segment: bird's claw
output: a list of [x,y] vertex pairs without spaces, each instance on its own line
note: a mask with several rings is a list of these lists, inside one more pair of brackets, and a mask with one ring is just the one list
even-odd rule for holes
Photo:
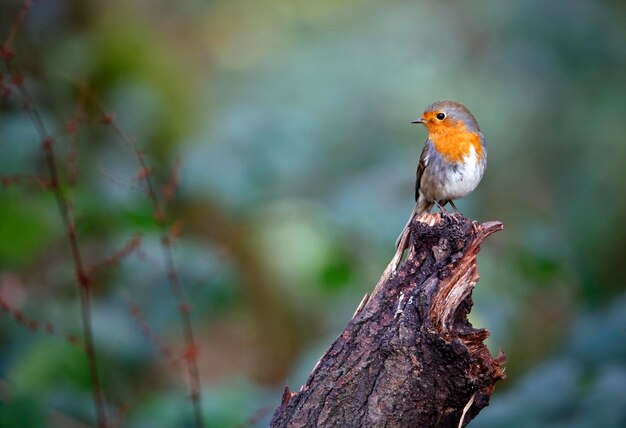
[[462,215],[454,213],[451,213],[445,210],[441,210],[441,216],[451,222],[457,223],[461,223]]

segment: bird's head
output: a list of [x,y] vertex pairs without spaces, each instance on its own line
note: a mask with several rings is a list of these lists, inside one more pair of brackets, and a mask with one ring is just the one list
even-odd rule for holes
[[431,135],[446,134],[457,132],[469,132],[474,134],[480,131],[479,126],[475,118],[472,114],[462,103],[455,101],[437,101],[426,108],[423,115],[418,119],[411,122],[414,123],[424,124]]

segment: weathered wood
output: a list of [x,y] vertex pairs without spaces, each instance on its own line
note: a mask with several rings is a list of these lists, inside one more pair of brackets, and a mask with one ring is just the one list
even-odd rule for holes
[[366,295],[348,325],[320,360],[299,392],[286,392],[270,423],[272,427],[458,427],[466,424],[488,405],[495,383],[505,377],[501,366],[504,362],[503,353],[493,359],[483,342],[488,336],[488,330],[473,328],[466,318],[472,307],[471,293],[478,279],[476,259],[480,243],[491,234],[503,228],[500,222],[490,222],[479,225],[465,218],[458,220],[427,214],[413,221],[411,227],[409,254],[394,275],[393,260],[385,271],[370,297]]

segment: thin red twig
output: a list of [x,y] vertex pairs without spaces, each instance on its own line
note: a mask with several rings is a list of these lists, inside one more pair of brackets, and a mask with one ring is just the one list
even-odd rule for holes
[[150,327],[141,309],[137,303],[130,301],[128,304],[130,314],[135,320],[139,326],[143,336],[151,342],[158,350],[163,359],[165,360],[177,371],[181,369],[181,364],[180,359],[176,358],[171,348],[164,343],[154,332]]
[[104,269],[113,267],[119,264],[123,259],[127,257],[132,253],[138,250],[140,245],[141,239],[140,235],[137,234],[120,249],[116,251],[110,256],[104,260],[96,264],[91,266],[88,270],[88,276],[91,277],[96,271]]
[[21,6],[15,16],[13,20],[6,39],[2,46],[0,48],[0,57],[6,61],[12,59],[15,54],[13,48],[13,44],[16,36],[18,32],[22,25],[25,15],[29,11],[31,4],[30,0],[24,0]]
[[24,186],[29,185],[34,185],[41,188],[41,189],[48,190],[50,189],[50,184],[49,180],[43,177],[27,175],[28,174],[16,174],[12,175],[4,175],[0,177],[0,183],[2,187],[7,188],[14,185],[20,185]]
[[85,115],[86,91],[84,85],[79,85],[79,93],[78,98],[75,104],[74,114],[69,118],[65,124],[65,130],[69,139],[69,149],[66,160],[68,176],[67,180],[69,185],[75,185],[78,180],[78,166],[77,162],[78,142],[78,135],[81,124],[86,123]]
[[85,270],[78,242],[74,220],[68,200],[61,186],[54,149],[55,142],[47,131],[39,111],[30,97],[26,89],[23,76],[19,71],[15,62],[12,47],[15,36],[31,3],[26,0],[20,9],[11,28],[8,36],[0,51],[0,55],[4,61],[8,72],[18,89],[19,96],[25,109],[29,114],[42,142],[42,149],[49,176],[49,188],[54,195],[60,215],[62,219],[70,246],[76,277],[81,309],[81,315],[86,354],[91,381],[94,404],[96,409],[98,428],[107,428],[107,422],[104,395],[102,391],[100,378],[98,374],[93,334],[91,311],[90,278]]
[[76,335],[65,333],[61,333],[52,323],[48,322],[39,321],[31,317],[21,310],[13,307],[0,296],[0,311],[11,315],[17,324],[28,329],[33,332],[44,332],[52,336],[62,337],[65,340],[71,345],[76,346],[82,350],[85,350],[85,346]]
[[[190,307],[185,296],[184,290],[180,282],[171,247],[171,233],[166,224],[165,211],[152,179],[152,171],[148,166],[143,152],[139,147],[117,124],[112,114],[108,113],[101,102],[96,97],[96,102],[102,112],[102,123],[111,127],[120,140],[133,151],[139,166],[139,171],[137,178],[146,182],[148,197],[153,206],[155,220],[160,230],[162,254],[168,281],[176,302],[184,337],[185,347],[183,354],[188,372],[192,405],[193,407],[195,423],[198,428],[204,427],[204,421],[202,413],[202,399],[199,370],[197,365],[198,353],[198,347],[195,341],[190,314]],[[177,173],[172,176],[177,177]]]
[[[69,201],[60,182],[61,178],[58,170],[54,147],[56,142],[47,131],[40,114],[29,95],[24,85],[24,78],[15,64],[14,40],[30,7],[30,0],[25,0],[17,13],[5,42],[0,47],[0,57],[5,63],[14,88],[8,86],[2,80],[2,97],[6,97],[10,92],[15,92],[29,115],[42,141],[42,149],[49,176],[47,187],[54,195],[65,229],[73,260],[80,299],[84,342],[92,384],[93,397],[96,408],[98,428],[107,428],[107,422],[104,397],[97,369],[91,320],[91,302],[90,289],[92,269],[86,269],[79,247],[74,218]],[[133,151],[140,166],[141,179],[145,181],[148,195],[154,206],[154,217],[161,231],[161,245],[167,277],[177,304],[185,340],[185,350],[183,354],[189,375],[192,402],[196,426],[200,428],[204,426],[201,408],[201,397],[200,380],[197,363],[198,348],[194,339],[190,316],[190,309],[178,276],[171,248],[171,243],[176,234],[175,229],[170,230],[166,227],[164,210],[161,204],[143,153],[135,143],[117,126],[112,115],[102,109],[102,123],[112,126],[116,133]],[[83,112],[85,91],[81,89],[81,93],[74,116],[66,123],[66,130],[70,136],[69,144],[70,148],[67,160],[69,185],[77,179],[76,160],[78,126]],[[163,201],[167,202],[173,195],[178,179],[177,169],[162,192]],[[134,249],[120,251],[119,259]]]
[[179,173],[181,165],[180,159],[176,163],[168,180],[161,190],[162,197],[165,204],[172,200],[178,187],[179,177]]

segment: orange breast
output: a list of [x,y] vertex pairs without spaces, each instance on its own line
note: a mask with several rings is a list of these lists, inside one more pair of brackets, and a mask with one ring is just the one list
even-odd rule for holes
[[444,156],[450,162],[458,162],[464,159],[470,152],[472,145],[477,155],[478,159],[482,159],[482,148],[479,135],[468,131],[464,124],[460,123],[455,126],[439,126],[429,130],[429,136],[438,152]]

